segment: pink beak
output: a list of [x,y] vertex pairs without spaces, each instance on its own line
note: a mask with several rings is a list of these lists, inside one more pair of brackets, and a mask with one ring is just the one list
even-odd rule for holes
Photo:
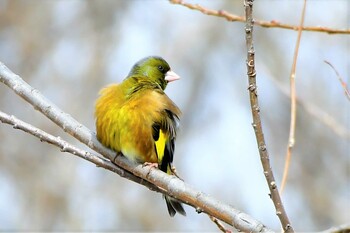
[[180,79],[180,76],[178,75],[174,72],[170,70],[170,71],[167,72],[165,76],[165,80],[169,82],[170,82]]

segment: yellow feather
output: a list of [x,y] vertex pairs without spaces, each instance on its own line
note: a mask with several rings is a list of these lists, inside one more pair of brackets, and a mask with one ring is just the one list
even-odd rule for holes
[[159,139],[156,141],[155,142],[158,158],[158,164],[161,164],[162,161],[164,156],[165,146],[167,142],[167,138],[162,129],[161,131],[160,129],[159,134]]

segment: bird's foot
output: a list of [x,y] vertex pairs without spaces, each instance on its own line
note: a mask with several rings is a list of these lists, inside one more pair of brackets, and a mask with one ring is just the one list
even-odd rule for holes
[[151,168],[158,168],[158,163],[145,162],[142,166],[142,167],[149,166]]
[[115,161],[117,157],[122,156],[122,153],[121,152],[117,152],[115,156],[114,156],[112,161],[115,165],[116,163]]

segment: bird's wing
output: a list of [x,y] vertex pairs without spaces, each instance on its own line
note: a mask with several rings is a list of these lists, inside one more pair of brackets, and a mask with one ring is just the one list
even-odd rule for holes
[[173,160],[175,145],[176,133],[178,126],[179,118],[181,113],[177,106],[163,93],[158,98],[162,99],[163,107],[159,109],[159,113],[160,117],[155,120],[152,126],[152,132],[153,138],[155,142],[155,146],[159,164],[161,170],[165,172],[170,173],[169,169],[171,164]]

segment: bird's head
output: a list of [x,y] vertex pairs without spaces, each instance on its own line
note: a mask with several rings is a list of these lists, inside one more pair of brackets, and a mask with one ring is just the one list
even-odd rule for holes
[[160,87],[164,90],[169,82],[171,82],[179,79],[180,78],[176,73],[172,71],[169,65],[163,58],[155,56],[151,56],[143,59],[137,62],[132,68],[129,74],[129,76],[134,75],[139,75],[146,76],[151,80],[155,82],[160,85]]

